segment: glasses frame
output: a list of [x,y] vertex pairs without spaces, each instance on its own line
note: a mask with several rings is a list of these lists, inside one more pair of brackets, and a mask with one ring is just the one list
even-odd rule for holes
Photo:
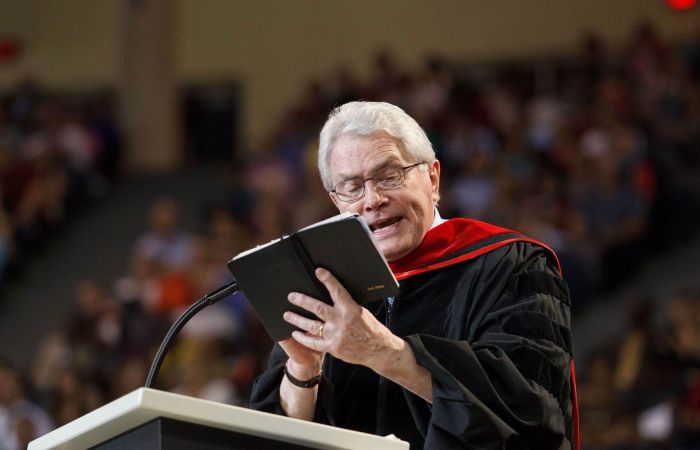
[[[366,182],[372,180],[375,184],[375,188],[383,190],[394,190],[400,188],[403,184],[406,178],[407,171],[423,164],[428,164],[428,162],[424,161],[420,162],[398,168],[401,174],[401,180],[393,187],[382,187],[376,179],[375,181],[375,176],[364,178],[356,177],[358,178],[350,178],[343,180],[335,185],[334,189],[330,191],[339,200],[346,203],[353,203],[359,201],[365,194],[366,186]],[[348,196],[345,194],[339,194],[337,191],[337,187],[341,184],[351,180],[361,180],[361,190],[355,199],[344,199],[343,196]]]

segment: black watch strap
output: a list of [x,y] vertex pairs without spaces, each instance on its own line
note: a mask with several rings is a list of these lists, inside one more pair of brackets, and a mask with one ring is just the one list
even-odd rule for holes
[[320,383],[322,376],[322,370],[315,376],[307,380],[301,380],[293,376],[287,369],[286,362],[284,368],[284,373],[288,380],[294,385],[298,387],[305,388],[310,388],[314,387]]

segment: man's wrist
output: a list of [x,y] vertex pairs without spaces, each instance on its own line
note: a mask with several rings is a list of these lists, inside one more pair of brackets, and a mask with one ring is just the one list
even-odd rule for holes
[[387,377],[391,375],[393,371],[397,370],[401,371],[401,366],[404,364],[409,352],[412,356],[412,352],[407,342],[403,339],[392,334],[387,342],[387,344],[383,351],[377,353],[374,363],[370,365],[370,368],[381,375]]
[[314,376],[310,378],[306,379],[300,379],[291,374],[288,369],[287,364],[285,364],[283,371],[289,382],[295,386],[302,388],[312,388],[319,384],[321,380],[322,376],[322,369]]
[[304,365],[296,363],[293,359],[289,359],[285,365],[284,371],[296,379],[301,380],[307,380],[313,378],[321,373],[321,363],[309,365]]

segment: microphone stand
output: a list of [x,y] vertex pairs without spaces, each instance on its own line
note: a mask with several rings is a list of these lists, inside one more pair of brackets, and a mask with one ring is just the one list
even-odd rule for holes
[[166,334],[155,356],[146,380],[145,387],[150,388],[154,380],[157,375],[166,353],[171,343],[173,338],[195,314],[206,307],[214,304],[234,293],[240,291],[237,283],[235,280],[230,283],[219,288],[211,292],[188,308],[175,322]]

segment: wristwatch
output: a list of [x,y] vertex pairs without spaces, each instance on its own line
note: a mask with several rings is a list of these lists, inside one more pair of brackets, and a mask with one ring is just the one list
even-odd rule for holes
[[284,373],[288,380],[294,385],[298,387],[305,388],[310,388],[314,387],[320,383],[322,376],[322,370],[315,376],[307,380],[301,380],[293,376],[287,369],[287,364],[285,363],[284,369]]

